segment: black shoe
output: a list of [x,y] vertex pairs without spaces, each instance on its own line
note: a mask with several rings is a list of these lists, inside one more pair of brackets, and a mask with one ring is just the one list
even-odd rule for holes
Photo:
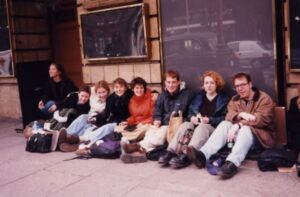
[[223,178],[230,178],[236,174],[238,169],[236,165],[230,161],[226,160],[225,162],[218,173],[217,174]]
[[172,158],[169,162],[170,166],[175,169],[178,169],[186,167],[190,165],[191,163],[190,159],[184,154],[181,154],[177,156]]
[[167,166],[169,165],[169,161],[174,157],[176,156],[176,154],[172,152],[168,151],[165,153],[165,154],[159,157],[158,162],[160,164],[162,164],[162,166]]
[[200,151],[197,150],[193,147],[189,147],[188,145],[186,152],[187,150],[187,156],[190,160],[192,162],[199,168],[200,168],[200,169],[205,167],[206,163],[206,158],[204,154]]

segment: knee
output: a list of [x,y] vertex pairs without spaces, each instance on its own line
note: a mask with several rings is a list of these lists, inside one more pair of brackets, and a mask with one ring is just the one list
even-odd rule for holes
[[216,130],[220,130],[218,129],[225,130],[223,129],[227,130],[233,125],[232,122],[225,120],[221,122],[216,128]]

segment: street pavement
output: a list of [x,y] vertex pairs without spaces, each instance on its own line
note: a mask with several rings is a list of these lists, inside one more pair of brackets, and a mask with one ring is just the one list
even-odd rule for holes
[[212,197],[269,197],[267,196],[275,197],[279,196],[292,197],[300,197],[300,178],[297,177],[296,172],[289,173],[269,172],[260,172],[255,161],[246,160],[235,176],[228,180],[222,180],[215,176],[211,176],[205,169],[198,169],[193,165],[181,170],[176,170],[168,168],[162,168],[155,162],[149,161],[145,163],[131,164],[124,164],[119,159],[113,160],[97,159],[95,158],[87,160],[77,159],[65,161],[74,157],[74,153],[53,152],[48,154],[30,153],[25,151],[25,140],[22,134],[16,132],[15,128],[22,128],[21,120],[7,119],[0,119],[0,197],[54,196],[73,197],[93,197],[97,196],[102,197],[110,196],[115,197],[119,196],[126,197],[160,197],[193,197],[205,196]]

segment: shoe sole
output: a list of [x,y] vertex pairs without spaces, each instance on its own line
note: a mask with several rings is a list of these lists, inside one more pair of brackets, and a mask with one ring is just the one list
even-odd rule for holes
[[193,163],[200,169],[204,168],[206,166],[204,165],[197,159],[197,155],[195,149],[193,148],[189,148],[189,147],[186,149],[188,158],[193,162],[191,163]]
[[236,174],[237,174],[238,171],[233,172],[235,173],[230,174],[224,173],[221,168],[217,173],[218,176],[220,176],[220,178],[224,179],[228,179],[232,177]]
[[125,163],[139,163],[146,162],[147,160],[147,158],[143,156],[132,156],[127,154],[123,154],[120,159]]
[[172,164],[169,164],[171,168],[176,169],[181,169],[189,166],[191,163],[183,165],[179,165],[171,163]]
[[72,144],[65,145],[63,142],[59,147],[62,152],[74,152],[78,149],[79,145],[70,145]]
[[236,172],[233,174],[226,174],[221,171],[220,170],[217,174],[219,177],[220,175],[220,178],[224,179],[228,179],[233,177],[237,172]]
[[166,167],[169,166],[169,161],[165,162],[166,161],[159,161],[158,159],[158,165],[159,163],[162,167]]

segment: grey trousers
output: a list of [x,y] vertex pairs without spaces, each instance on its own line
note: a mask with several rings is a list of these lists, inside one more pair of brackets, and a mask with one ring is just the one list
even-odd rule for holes
[[[239,167],[245,158],[248,152],[254,143],[256,138],[255,138],[253,133],[252,133],[250,128],[251,127],[243,125],[239,130],[233,147],[231,152],[226,159],[232,162],[238,167]],[[201,149],[200,151],[202,151],[207,159],[209,159],[211,155],[215,154],[218,151],[227,143],[227,138],[228,132],[233,125],[231,122],[227,121],[222,121],[217,127],[207,142]]]
[[185,123],[181,124],[179,128],[171,142],[169,144],[167,149],[172,152],[176,152],[176,147],[179,141],[185,133],[185,132],[188,128],[189,129],[195,130],[194,131],[193,135],[190,141],[188,146],[191,146],[198,150],[205,144],[209,137],[211,135],[215,128],[213,127],[209,124],[204,124],[200,123],[200,124],[195,126],[193,123],[189,122],[183,122]]

